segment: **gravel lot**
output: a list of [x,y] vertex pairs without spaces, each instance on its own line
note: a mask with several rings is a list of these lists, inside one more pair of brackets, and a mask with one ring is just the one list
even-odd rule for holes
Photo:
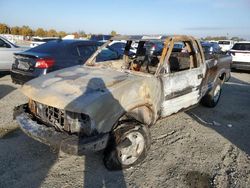
[[231,79],[223,87],[223,91],[220,102],[216,108],[211,109],[200,106],[194,109],[174,115],[159,122],[151,128],[153,140],[152,145],[147,157],[144,162],[132,168],[126,170],[113,172],[107,171],[102,163],[102,155],[95,154],[81,157],[67,155],[61,152],[53,151],[48,147],[28,137],[18,129],[17,123],[12,120],[12,111],[14,106],[24,103],[27,99],[20,93],[17,86],[12,84],[9,75],[0,75],[0,187],[113,187],[226,187],[250,187],[250,77],[250,73],[234,72]]

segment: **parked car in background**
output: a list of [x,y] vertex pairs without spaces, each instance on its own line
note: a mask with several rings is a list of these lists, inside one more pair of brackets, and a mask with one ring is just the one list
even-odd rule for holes
[[[93,41],[79,40],[62,40],[54,40],[30,49],[26,51],[18,53],[15,53],[14,60],[11,71],[11,77],[13,82],[18,84],[22,84],[28,81],[41,75],[43,75],[53,71],[76,65],[80,65],[84,64],[87,59],[93,54],[102,43],[97,42]],[[114,59],[118,59],[119,57],[117,53],[108,49],[104,49],[97,58],[97,61],[109,60]]]
[[[108,47],[113,50],[116,51],[121,57],[124,53],[125,47],[127,42],[125,41],[112,41],[109,45]],[[129,52],[131,55],[135,54],[136,52],[136,48],[132,47],[131,48]]]
[[229,51],[233,46],[234,45],[234,41],[232,40],[219,40],[218,43],[221,48],[222,51],[225,52]]
[[235,69],[250,70],[250,41],[245,41],[243,42],[239,42],[235,43],[233,47],[229,52],[229,53],[232,57],[232,62],[233,60],[232,67],[233,68]]
[[[13,44],[16,44],[16,40],[14,39],[18,38],[18,36],[10,34],[0,34],[0,37],[3,37],[4,38]],[[22,38],[21,36],[20,38]]]
[[95,41],[101,42],[105,42],[109,40],[112,36],[110,35],[91,35],[91,36],[90,40]]
[[[162,50],[164,46],[164,43],[157,41],[149,41],[151,42],[146,42],[144,46],[146,48],[144,49],[149,49],[150,51],[156,55],[161,55]],[[118,52],[121,57],[124,53],[125,47],[127,43],[127,41],[120,40],[122,41],[113,41],[107,46],[111,49]],[[132,43],[129,51],[129,55],[132,56],[136,54],[137,53],[138,43],[137,41],[133,41],[133,43]]]
[[100,53],[100,55],[96,57],[96,61],[99,62],[110,60],[116,60],[121,58],[122,57],[117,51],[113,50],[108,47],[105,48],[104,47]]
[[217,43],[218,45],[218,41],[214,40],[211,40],[206,42],[214,43]]
[[180,42],[178,42],[174,44],[174,50],[180,50],[181,51],[184,47],[184,43]]
[[216,54],[221,53],[221,48],[218,43],[210,42],[201,42],[202,47],[205,54]]
[[146,48],[151,48],[150,50],[156,55],[161,55],[162,51],[164,47],[164,43],[160,41],[153,41],[149,42],[146,42],[145,45]]
[[10,71],[12,63],[13,63],[13,53],[29,49],[26,47],[21,47],[14,44],[9,41],[3,37],[0,36],[0,71]]
[[57,37],[34,37],[33,36],[32,41],[30,45],[31,48],[32,46],[32,48],[45,43],[50,41],[60,39]]

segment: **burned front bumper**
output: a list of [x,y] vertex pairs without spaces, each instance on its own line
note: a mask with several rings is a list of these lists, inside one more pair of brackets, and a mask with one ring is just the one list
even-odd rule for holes
[[31,114],[26,111],[27,105],[21,105],[15,109],[14,116],[23,132],[24,132],[29,136],[33,138],[38,141],[57,149],[60,149],[66,153],[77,155],[82,155],[91,152],[99,151],[104,149],[107,145],[109,137],[109,133],[98,134],[93,136],[86,136],[84,137],[73,134],[72,135],[66,132],[62,132],[58,131],[53,127],[49,127],[43,124],[38,122],[33,118]]

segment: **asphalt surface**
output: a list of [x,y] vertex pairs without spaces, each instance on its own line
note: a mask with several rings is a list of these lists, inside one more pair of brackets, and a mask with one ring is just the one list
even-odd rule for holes
[[84,156],[70,156],[58,151],[54,151],[49,147],[30,138],[20,131],[17,124],[12,117],[13,107],[19,104],[25,103],[27,100],[18,90],[19,87],[11,83],[9,75],[0,75],[0,187],[246,187],[250,187],[250,77],[250,73],[238,72],[234,72],[231,79],[224,85],[219,104],[214,108],[207,108],[200,106],[186,112],[182,112],[159,121],[156,125],[151,128],[153,143],[146,159],[141,163],[132,168],[121,171],[110,172],[106,170],[102,163],[102,157],[101,153]]

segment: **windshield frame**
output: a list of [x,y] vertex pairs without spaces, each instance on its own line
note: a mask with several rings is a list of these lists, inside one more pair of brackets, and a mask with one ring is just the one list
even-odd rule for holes
[[87,66],[94,66],[96,62],[96,58],[98,55],[103,49],[108,47],[108,45],[113,41],[111,40],[108,41],[103,44],[104,45],[99,46],[97,50],[96,49],[96,53],[95,51],[86,62],[84,65]]
[[[137,75],[151,75],[156,77],[162,75],[161,70],[165,67],[169,66],[167,62],[169,58],[174,46],[174,42],[177,42],[188,41],[194,45],[196,44],[199,51],[200,51],[200,55],[201,63],[202,65],[205,60],[204,54],[202,53],[203,51],[201,44],[194,37],[183,35],[177,35],[172,37],[168,37],[163,41],[162,39],[158,40],[155,39],[147,40],[142,39],[136,40],[129,38],[126,40],[127,42],[123,56],[123,64],[121,68],[121,71],[132,73],[134,73]],[[151,74],[151,73],[142,72],[128,69],[127,64],[129,59],[129,55],[128,53],[130,48],[133,41],[137,41],[136,42],[140,41],[144,42],[151,41],[159,41],[163,42],[163,49],[161,54],[159,57],[159,62],[156,69],[155,73]],[[124,40],[122,37],[120,39],[116,39],[112,38],[108,41],[98,48],[96,52],[92,54],[92,56],[88,59],[84,65],[85,66],[95,66],[97,65],[96,60],[97,55],[102,51],[102,49],[107,47],[113,40],[119,40],[117,41]],[[99,62],[98,65],[102,65],[102,62]]]

